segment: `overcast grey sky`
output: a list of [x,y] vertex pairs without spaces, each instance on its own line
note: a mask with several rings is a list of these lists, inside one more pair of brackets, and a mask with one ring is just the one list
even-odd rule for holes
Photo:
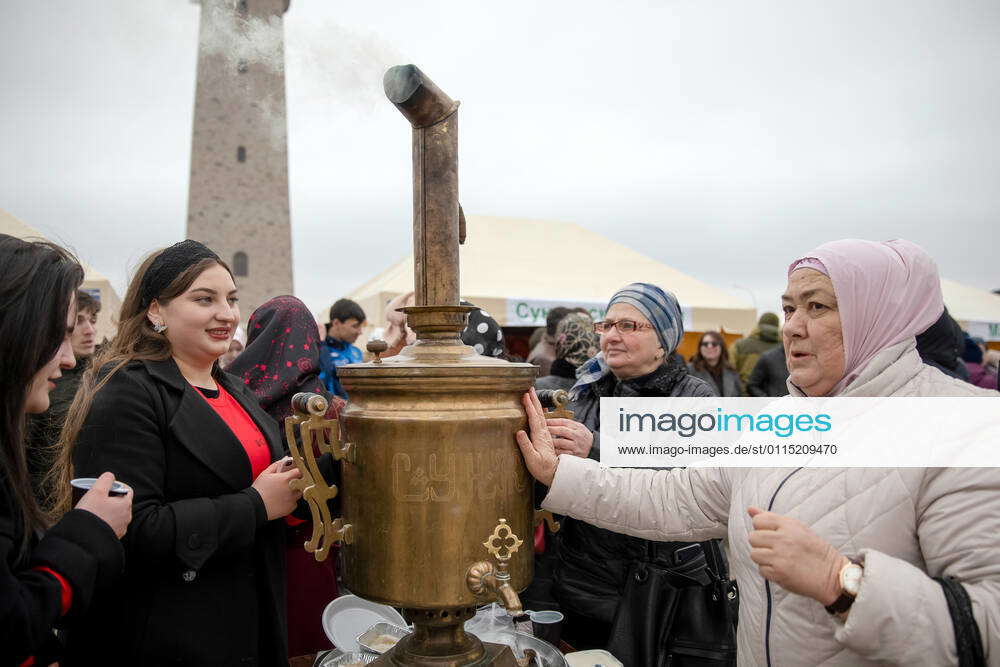
[[[349,2],[294,0],[285,20],[295,290],[314,308],[347,292],[410,251],[411,200],[409,126],[381,93],[381,75],[388,66],[413,61],[463,105],[460,123],[460,197],[467,213],[575,221],[718,287],[751,289],[760,307],[775,306],[789,260],[823,241],[845,237],[913,239],[933,253],[946,277],[984,288],[1000,288],[997,265],[1000,198],[1000,4],[994,0],[814,0],[706,2],[465,1]],[[123,288],[127,271],[150,249],[181,239],[185,228],[199,10],[190,0],[0,0],[0,206],[66,244]],[[579,260],[601,266],[597,254]]]

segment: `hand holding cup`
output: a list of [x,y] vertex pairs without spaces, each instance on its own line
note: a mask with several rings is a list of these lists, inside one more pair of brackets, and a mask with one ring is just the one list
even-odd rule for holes
[[[132,517],[132,510],[133,490],[128,486],[116,481],[114,475],[109,472],[105,472],[92,484],[91,488],[82,495],[74,508],[91,512],[107,523],[119,538],[124,536]],[[72,484],[83,480],[73,480]],[[80,488],[76,483],[73,488]]]

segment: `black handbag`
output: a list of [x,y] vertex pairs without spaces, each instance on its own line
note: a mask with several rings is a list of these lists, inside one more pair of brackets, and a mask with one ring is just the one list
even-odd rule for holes
[[735,634],[738,593],[734,582],[729,582],[718,541],[701,543],[701,554],[680,565],[669,567],[650,562],[635,562],[631,564],[622,597],[615,613],[607,649],[627,667],[718,667],[736,664]]
[[941,584],[947,602],[955,637],[959,667],[981,667],[986,665],[980,632],[979,628],[972,611],[971,601],[964,587],[955,577],[948,576],[934,578]]

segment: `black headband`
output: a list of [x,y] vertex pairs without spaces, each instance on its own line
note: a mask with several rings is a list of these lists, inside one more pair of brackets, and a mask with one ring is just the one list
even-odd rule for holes
[[142,306],[146,307],[155,299],[182,273],[192,266],[205,259],[213,259],[221,262],[220,258],[210,249],[202,243],[188,239],[168,247],[158,255],[142,278],[141,290]]

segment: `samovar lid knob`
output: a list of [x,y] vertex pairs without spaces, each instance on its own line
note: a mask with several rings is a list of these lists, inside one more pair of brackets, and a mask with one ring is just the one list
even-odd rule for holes
[[378,339],[373,339],[367,343],[367,350],[374,355],[374,363],[379,364],[383,362],[379,356],[389,348],[385,341]]

